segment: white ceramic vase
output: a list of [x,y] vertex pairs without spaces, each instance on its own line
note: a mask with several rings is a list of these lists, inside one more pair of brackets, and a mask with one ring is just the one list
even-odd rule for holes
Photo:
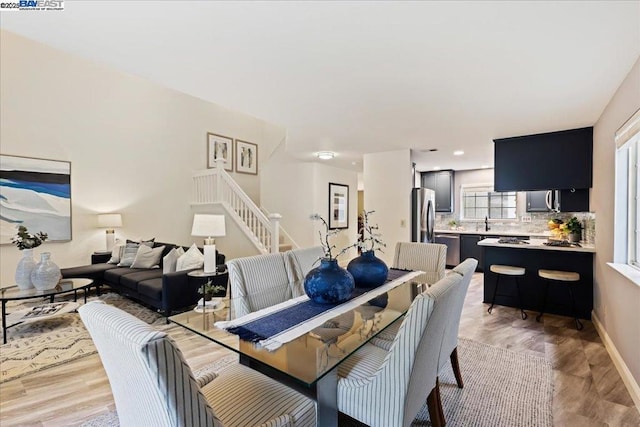
[[22,252],[23,256],[18,262],[14,278],[17,286],[21,289],[25,290],[33,287],[31,279],[31,275],[33,268],[37,265],[33,257],[33,249],[24,249],[20,252]]
[[58,283],[60,279],[60,269],[50,258],[51,254],[48,252],[41,253],[41,259],[39,263],[37,263],[31,273],[31,280],[35,288],[39,290],[46,290],[54,288]]

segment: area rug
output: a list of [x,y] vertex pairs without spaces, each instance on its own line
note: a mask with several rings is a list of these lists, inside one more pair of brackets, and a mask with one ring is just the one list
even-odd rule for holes
[[[28,374],[62,364],[97,352],[89,335],[77,313],[69,313],[48,319],[27,323],[19,324],[8,329],[8,343],[0,346],[0,383],[18,378]],[[164,318],[159,314],[115,293],[110,292],[97,297],[92,297],[88,300],[94,300],[98,299],[122,309],[150,324],[154,324],[158,326],[165,324]],[[28,300],[22,303],[11,303],[7,308],[8,312],[31,307],[42,303],[42,301]]]
[[[440,388],[446,423],[451,426],[483,426],[544,427],[553,425],[552,407],[554,375],[551,363],[543,358],[487,345],[472,340],[460,339],[458,348],[460,364],[464,385],[463,389],[458,388],[450,365],[444,367],[440,374]],[[431,426],[426,404],[421,410],[412,425],[417,426]]]
[[[510,427],[543,427],[552,426],[553,373],[551,364],[542,358],[491,346],[467,339],[460,339],[458,350],[464,385],[463,389],[458,389],[451,366],[444,367],[440,375],[442,400],[447,425],[456,426],[491,427],[499,426]],[[116,411],[112,411],[93,418],[84,423],[82,427],[115,427],[119,425]],[[431,426],[426,405],[421,410],[411,426]],[[340,426],[362,426],[362,424],[341,416],[339,422]]]

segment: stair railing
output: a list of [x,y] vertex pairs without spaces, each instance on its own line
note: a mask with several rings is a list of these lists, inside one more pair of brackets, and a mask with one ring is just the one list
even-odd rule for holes
[[215,168],[197,172],[193,176],[193,194],[192,199],[194,205],[218,203],[222,204],[230,215],[260,251],[264,253],[279,253],[280,220],[282,215],[274,213],[267,217],[253,201],[223,168],[223,159],[217,159]]

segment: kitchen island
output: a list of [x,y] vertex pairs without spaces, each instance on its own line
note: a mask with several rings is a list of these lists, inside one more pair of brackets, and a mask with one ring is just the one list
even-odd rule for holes
[[[590,319],[593,306],[593,256],[596,250],[593,245],[585,245],[565,247],[544,245],[548,240],[532,239],[515,243],[500,243],[498,238],[486,238],[477,243],[483,248],[484,290],[484,303],[490,303],[495,286],[497,276],[489,271],[489,265],[498,264],[523,267],[526,271],[525,276],[520,280],[524,309],[535,312],[540,311],[543,298],[544,280],[538,277],[538,269],[569,271],[580,273],[580,281],[573,284],[577,315],[584,319]],[[551,282],[545,312],[573,317],[567,284]],[[511,286],[511,280],[503,280],[499,292],[512,295],[510,296],[496,296],[496,304],[514,307],[519,307],[515,283]]]

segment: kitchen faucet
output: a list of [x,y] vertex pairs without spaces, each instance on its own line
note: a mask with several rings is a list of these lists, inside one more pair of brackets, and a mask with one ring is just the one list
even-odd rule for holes
[[489,217],[485,216],[485,230],[487,233],[490,229],[488,222],[488,218]]

